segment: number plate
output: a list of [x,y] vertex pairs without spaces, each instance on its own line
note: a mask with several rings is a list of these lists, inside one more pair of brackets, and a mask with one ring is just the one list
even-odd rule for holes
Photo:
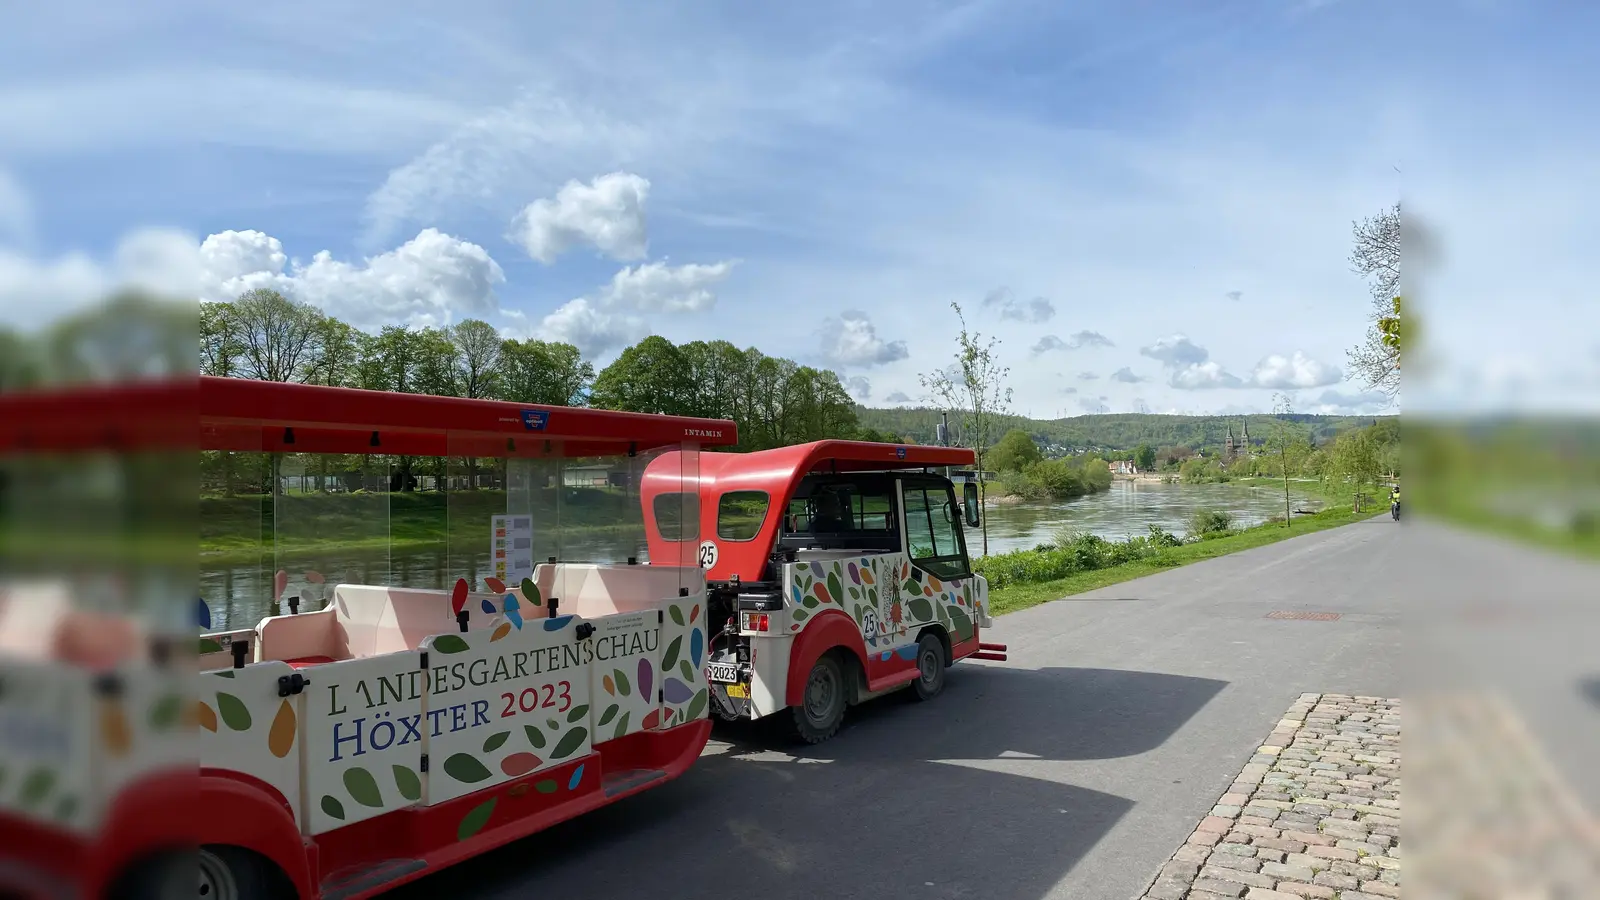
[[708,663],[705,670],[705,674],[708,681],[723,683],[735,683],[739,681],[737,663]]

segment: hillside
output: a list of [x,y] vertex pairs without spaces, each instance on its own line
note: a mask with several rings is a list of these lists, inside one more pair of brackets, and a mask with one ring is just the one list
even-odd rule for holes
[[[1238,435],[1241,417],[1195,416],[1119,413],[1081,416],[1051,420],[1036,420],[1017,416],[1007,417],[997,430],[997,435],[1011,428],[1023,428],[1041,445],[1072,450],[1095,449],[1115,451],[1131,450],[1146,443],[1156,448],[1178,446],[1193,448],[1222,446],[1230,424]],[[856,408],[861,426],[931,444],[942,413],[926,408]],[[1287,417],[1307,428],[1318,446],[1329,441],[1342,431],[1398,416],[1338,416],[1295,414]],[[1271,432],[1272,415],[1251,415],[1243,417],[1254,443],[1262,442]],[[956,426],[956,416],[951,416],[953,430]]]

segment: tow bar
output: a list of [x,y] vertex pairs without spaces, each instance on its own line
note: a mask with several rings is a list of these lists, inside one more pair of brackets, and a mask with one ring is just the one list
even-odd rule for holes
[[996,661],[1007,661],[1007,645],[998,643],[980,642],[978,651],[971,654],[971,658]]

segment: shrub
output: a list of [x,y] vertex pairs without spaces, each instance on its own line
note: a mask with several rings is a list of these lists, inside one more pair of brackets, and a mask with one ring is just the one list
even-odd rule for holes
[[1191,540],[1207,539],[1213,536],[1225,536],[1230,530],[1232,523],[1230,514],[1224,510],[1206,509],[1198,509],[1191,516],[1189,524],[1189,536]]

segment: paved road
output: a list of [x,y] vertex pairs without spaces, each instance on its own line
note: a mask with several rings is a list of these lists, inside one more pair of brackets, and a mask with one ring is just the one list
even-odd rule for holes
[[[1010,645],[1011,662],[958,665],[941,699],[919,706],[892,695],[855,711],[838,737],[815,748],[766,749],[777,742],[754,727],[721,733],[705,759],[680,780],[421,881],[396,898],[599,898],[813,900],[820,897],[1124,900],[1135,896],[1223,792],[1280,715],[1303,691],[1398,696],[1401,634],[1393,596],[1399,527],[1384,517],[1186,567],[1003,617],[991,636]],[[1278,610],[1339,613],[1337,621],[1268,619]]]

